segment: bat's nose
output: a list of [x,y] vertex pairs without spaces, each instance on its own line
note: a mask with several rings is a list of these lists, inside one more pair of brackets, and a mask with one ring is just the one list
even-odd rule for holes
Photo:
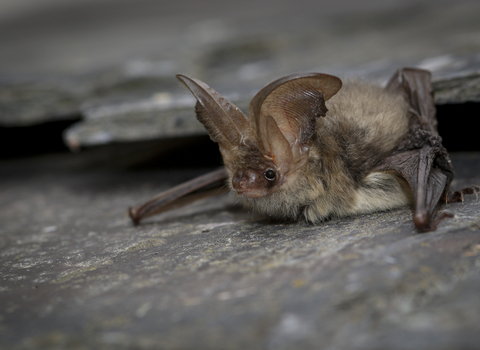
[[232,186],[235,191],[239,194],[251,198],[257,198],[265,195],[266,185],[266,180],[259,171],[252,169],[245,170],[240,170],[235,173],[232,179]]
[[241,190],[246,190],[244,189],[250,188],[257,182],[259,175],[258,171],[256,171],[252,169],[246,169],[248,170],[241,171],[237,171],[234,176],[232,180],[232,184],[234,189],[238,191]]

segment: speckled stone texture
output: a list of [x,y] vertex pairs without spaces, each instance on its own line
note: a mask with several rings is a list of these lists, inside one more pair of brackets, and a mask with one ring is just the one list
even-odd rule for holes
[[[208,199],[147,220],[141,226],[133,227],[126,215],[126,208],[162,190],[208,170],[156,170],[146,171],[80,170],[66,163],[63,154],[32,160],[2,162],[1,180],[0,293],[0,337],[3,349],[85,349],[89,348],[134,349],[319,349],[476,349],[480,340],[480,320],[478,291],[480,287],[480,204],[472,195],[463,203],[447,205],[457,218],[442,222],[436,232],[417,234],[413,226],[409,208],[330,221],[319,225],[276,223],[244,211],[228,196]],[[456,186],[480,182],[480,154],[454,154],[453,163],[458,170]]]

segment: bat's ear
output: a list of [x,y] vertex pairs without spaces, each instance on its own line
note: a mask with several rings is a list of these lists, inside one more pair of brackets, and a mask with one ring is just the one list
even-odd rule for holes
[[327,110],[325,102],[338,92],[342,85],[341,80],[334,76],[318,73],[309,73],[311,74],[293,75],[287,76],[271,83],[261,90],[253,99],[250,105],[250,126],[258,144],[266,156],[273,158],[276,163],[284,163],[297,164],[306,161],[308,154],[308,142],[315,131],[317,118],[325,116]]
[[197,103],[195,107],[197,118],[205,127],[213,141],[218,143],[222,151],[229,154],[233,147],[240,146],[247,136],[249,129],[248,118],[243,114],[241,110],[206,84],[199,80],[188,77],[179,73],[176,77],[188,88],[197,99]]

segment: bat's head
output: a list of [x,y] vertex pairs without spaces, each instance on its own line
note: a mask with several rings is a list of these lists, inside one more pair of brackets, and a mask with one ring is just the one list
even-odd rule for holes
[[308,162],[311,142],[316,130],[318,118],[326,115],[325,101],[338,92],[342,85],[340,78],[329,75],[317,73],[288,76],[275,81],[264,88],[252,99],[248,118],[233,104],[201,81],[181,75],[176,75],[190,90],[198,100],[196,107],[197,118],[203,123],[213,141],[218,142],[224,162],[230,176],[230,186],[242,197],[255,200],[267,198],[274,193],[292,191],[299,174]]

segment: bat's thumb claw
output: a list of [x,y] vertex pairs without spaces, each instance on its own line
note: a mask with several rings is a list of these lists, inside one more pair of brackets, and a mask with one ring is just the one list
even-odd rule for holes
[[415,212],[414,219],[414,223],[417,228],[421,231],[429,231],[430,225],[430,217],[426,211],[422,209],[422,211],[419,210]]

